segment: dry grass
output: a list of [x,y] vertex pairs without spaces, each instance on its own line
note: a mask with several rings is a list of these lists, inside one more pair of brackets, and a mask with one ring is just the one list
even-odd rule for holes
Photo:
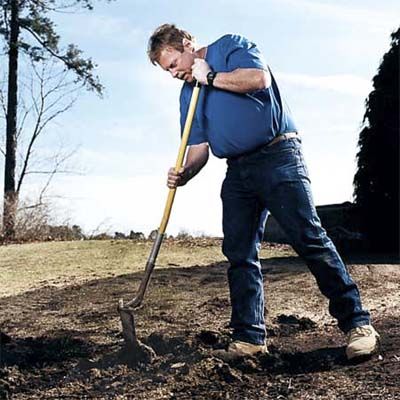
[[[92,280],[126,274],[144,269],[152,245],[151,241],[140,241],[113,240],[109,241],[89,241],[55,242],[10,245],[0,247],[0,297],[11,296],[48,285],[55,286],[64,286],[74,284],[78,284]],[[163,243],[157,261],[157,268],[169,267],[173,266],[182,267],[197,265],[206,265],[224,260],[218,240],[205,244],[201,241],[177,242],[167,240]],[[281,251],[272,249],[263,249],[261,255],[264,259],[278,254],[285,255],[286,250]]]

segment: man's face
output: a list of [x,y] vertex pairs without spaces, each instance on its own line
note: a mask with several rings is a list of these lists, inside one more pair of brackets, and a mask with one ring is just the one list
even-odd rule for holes
[[191,42],[184,42],[184,50],[185,51],[181,52],[176,49],[171,47],[167,47],[162,50],[160,54],[159,61],[159,65],[166,71],[170,72],[173,78],[184,80],[190,83],[193,81],[192,72],[191,68],[194,62],[195,56],[193,51],[193,47]]

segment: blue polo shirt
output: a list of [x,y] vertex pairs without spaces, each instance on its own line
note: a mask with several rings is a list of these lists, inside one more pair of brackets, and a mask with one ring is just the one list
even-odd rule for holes
[[[244,94],[240,94],[207,86],[201,88],[199,98],[188,144],[193,145],[208,142],[212,153],[219,158],[231,158],[251,151],[269,142],[277,135],[287,132],[298,131],[289,110],[282,97],[274,78],[271,73],[272,85],[266,89]],[[205,60],[215,72],[230,72],[238,68],[256,68],[270,71],[256,45],[242,36],[227,34],[208,46]],[[185,82],[181,90],[180,101],[181,126],[183,130],[193,88],[193,84]]]

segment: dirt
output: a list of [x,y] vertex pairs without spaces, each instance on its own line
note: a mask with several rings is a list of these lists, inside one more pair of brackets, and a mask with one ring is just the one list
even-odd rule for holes
[[[283,256],[262,260],[266,295],[269,354],[239,360],[229,364],[214,357],[212,351],[226,346],[229,342],[229,301],[226,277],[227,263],[219,262],[204,266],[190,266],[156,269],[142,307],[135,312],[137,332],[142,342],[151,347],[156,355],[152,363],[133,363],[124,349],[117,307],[118,299],[133,293],[140,281],[141,273],[98,279],[83,284],[61,287],[49,286],[0,299],[1,350],[0,355],[0,398],[9,399],[271,399],[355,399],[400,399],[400,322],[399,309],[400,267],[392,258],[360,257],[348,260],[350,271],[359,284],[365,305],[371,310],[375,326],[381,334],[381,348],[372,358],[356,363],[348,363],[344,351],[345,339],[328,313],[326,300],[320,295],[311,275],[298,257]],[[196,251],[195,245],[187,251]]]

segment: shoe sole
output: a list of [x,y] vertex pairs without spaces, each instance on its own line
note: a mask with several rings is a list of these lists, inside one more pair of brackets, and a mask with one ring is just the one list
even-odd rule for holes
[[346,352],[347,359],[350,361],[351,360],[364,359],[372,356],[377,352],[379,345],[378,347],[378,344],[374,346],[374,348],[366,350],[355,352],[350,355]]

